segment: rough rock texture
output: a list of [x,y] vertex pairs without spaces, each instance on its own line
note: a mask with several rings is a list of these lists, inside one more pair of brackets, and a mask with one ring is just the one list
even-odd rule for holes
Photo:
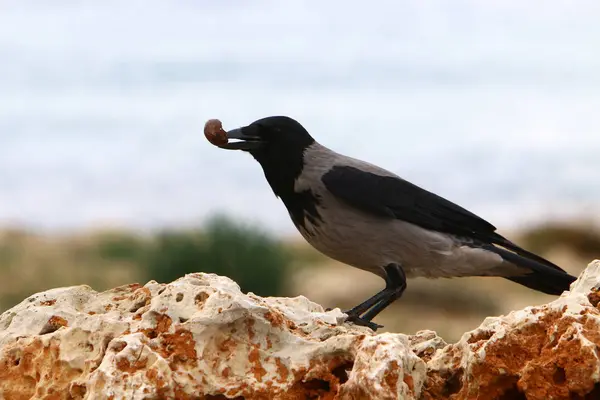
[[454,399],[521,399],[533,400],[584,399],[600,399],[600,312],[598,308],[600,300],[600,261],[594,261],[572,285],[570,290],[554,301],[545,305],[526,308],[501,317],[488,318],[475,330],[464,334],[459,342],[448,346],[434,355],[428,362],[428,378],[423,389],[423,399],[449,398]]
[[387,333],[375,334],[368,329],[342,323],[345,316],[337,309],[329,312],[304,298],[265,298],[241,293],[239,287],[229,279],[211,274],[191,274],[169,284],[150,282],[144,286],[134,284],[99,293],[86,286],[55,289],[34,295],[0,316],[0,399],[13,399],[380,399],[600,399],[600,313],[597,307],[600,302],[600,262],[592,263],[568,292],[547,305],[531,307],[501,317],[487,318],[477,330],[465,333],[458,343],[448,345],[432,331],[423,331],[411,336]]
[[263,298],[242,294],[238,286],[227,278],[201,273],[188,275],[168,285],[151,282],[144,286],[130,285],[99,294],[86,286],[50,290],[30,297],[0,317],[0,394],[7,399],[51,398],[56,399],[123,399],[192,398],[221,399],[225,398],[276,399],[334,398],[335,393],[343,393],[343,398],[409,398],[420,391],[426,376],[425,363],[411,351],[408,336],[392,334],[373,335],[369,329],[339,325],[344,316],[339,310],[327,312],[305,298]]

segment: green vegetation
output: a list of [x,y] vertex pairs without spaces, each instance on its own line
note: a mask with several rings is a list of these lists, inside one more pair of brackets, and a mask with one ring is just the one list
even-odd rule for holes
[[106,232],[98,235],[95,250],[100,258],[107,261],[120,262],[124,261],[137,262],[142,259],[147,246],[147,243],[141,238],[132,234],[124,232]]
[[[218,215],[196,229],[171,229],[145,234],[133,231],[115,230],[69,235],[45,235],[19,230],[0,230],[0,313],[34,293],[56,287],[86,284],[99,291],[134,282],[144,284],[150,280],[169,282],[191,272],[208,272],[230,277],[246,292],[250,291],[262,296],[285,296],[303,294],[327,307],[350,307],[365,299],[372,291],[330,290],[339,284],[339,274],[352,273],[349,266],[341,267],[306,244],[304,240],[282,241],[267,234],[260,229]],[[454,340],[467,329],[477,326],[485,316],[498,314],[547,299],[539,294],[508,281],[482,278],[463,278],[448,280],[411,280],[407,291],[402,299],[383,313],[381,323],[391,330],[413,332],[418,329],[433,329]],[[551,255],[555,250],[568,250],[558,254],[560,265],[576,275],[590,259],[600,258],[600,232],[592,226],[581,224],[560,224],[555,223],[532,228],[518,234],[518,244],[543,256]],[[378,277],[357,274],[361,280],[375,282],[375,289],[383,283]],[[307,286],[305,276],[318,277]],[[364,288],[364,281],[356,282],[356,288]]]
[[221,215],[212,219],[202,228],[185,230],[179,229],[162,231],[147,236],[125,231],[104,231],[86,235],[66,236],[44,236],[17,230],[0,232],[0,312],[34,293],[54,287],[87,284],[98,290],[103,290],[124,284],[135,282],[145,283],[150,280],[169,282],[191,272],[209,272],[229,277],[237,282],[245,293],[250,291],[262,296],[279,296],[287,294],[286,288],[287,276],[292,266],[292,260],[304,260],[314,257],[314,253],[301,250],[277,240],[255,227],[235,222]]
[[276,241],[254,227],[250,227],[235,223],[223,217],[214,217],[202,231],[168,231],[160,233],[149,247],[144,264],[149,278],[162,282],[169,282],[187,273],[196,272],[208,272],[229,277],[237,282],[244,292],[250,291],[262,296],[283,295],[286,272],[291,262],[291,254]]

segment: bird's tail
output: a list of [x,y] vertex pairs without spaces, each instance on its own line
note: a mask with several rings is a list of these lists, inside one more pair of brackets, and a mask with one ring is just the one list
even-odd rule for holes
[[576,280],[576,278],[551,262],[546,260],[541,257],[522,249],[512,243],[507,241],[514,252],[494,246],[489,246],[488,250],[492,251],[501,256],[505,261],[517,266],[527,269],[532,272],[522,275],[504,277],[507,279],[520,284],[537,291],[552,295],[559,295],[564,291],[569,290],[570,284]]

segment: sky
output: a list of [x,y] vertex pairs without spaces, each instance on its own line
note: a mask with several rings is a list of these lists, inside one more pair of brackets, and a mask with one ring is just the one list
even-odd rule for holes
[[357,1],[127,1],[0,1],[0,192],[0,225],[15,225],[47,230],[70,230],[115,225],[144,229],[197,224],[219,211],[279,233],[294,234],[294,229],[281,202],[271,192],[258,165],[247,154],[219,151],[204,140],[201,127],[208,118],[220,118],[227,130],[269,115],[288,115],[300,121],[318,141],[334,150],[384,166],[416,184],[462,205],[500,227],[513,228],[550,219],[577,216],[594,219],[600,209],[600,188],[596,183],[600,166],[600,51],[600,3],[592,1],[383,1],[370,3]]

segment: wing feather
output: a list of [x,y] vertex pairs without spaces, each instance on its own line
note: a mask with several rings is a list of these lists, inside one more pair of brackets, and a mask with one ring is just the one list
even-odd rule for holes
[[351,166],[335,166],[321,177],[327,190],[344,202],[363,211],[379,217],[399,219],[415,224],[423,228],[455,235],[461,238],[473,240],[476,245],[495,251],[493,245],[500,245],[520,255],[557,270],[564,272],[561,268],[547,260],[520,247],[496,232],[496,227],[478,216],[456,204],[396,176],[387,176],[365,171]]
[[335,166],[330,171],[323,175],[322,180],[327,190],[340,199],[350,205],[372,214],[384,217],[400,219],[415,224],[424,228],[481,240],[495,235],[496,227],[473,213],[439,196],[398,177],[379,175],[348,166]]

